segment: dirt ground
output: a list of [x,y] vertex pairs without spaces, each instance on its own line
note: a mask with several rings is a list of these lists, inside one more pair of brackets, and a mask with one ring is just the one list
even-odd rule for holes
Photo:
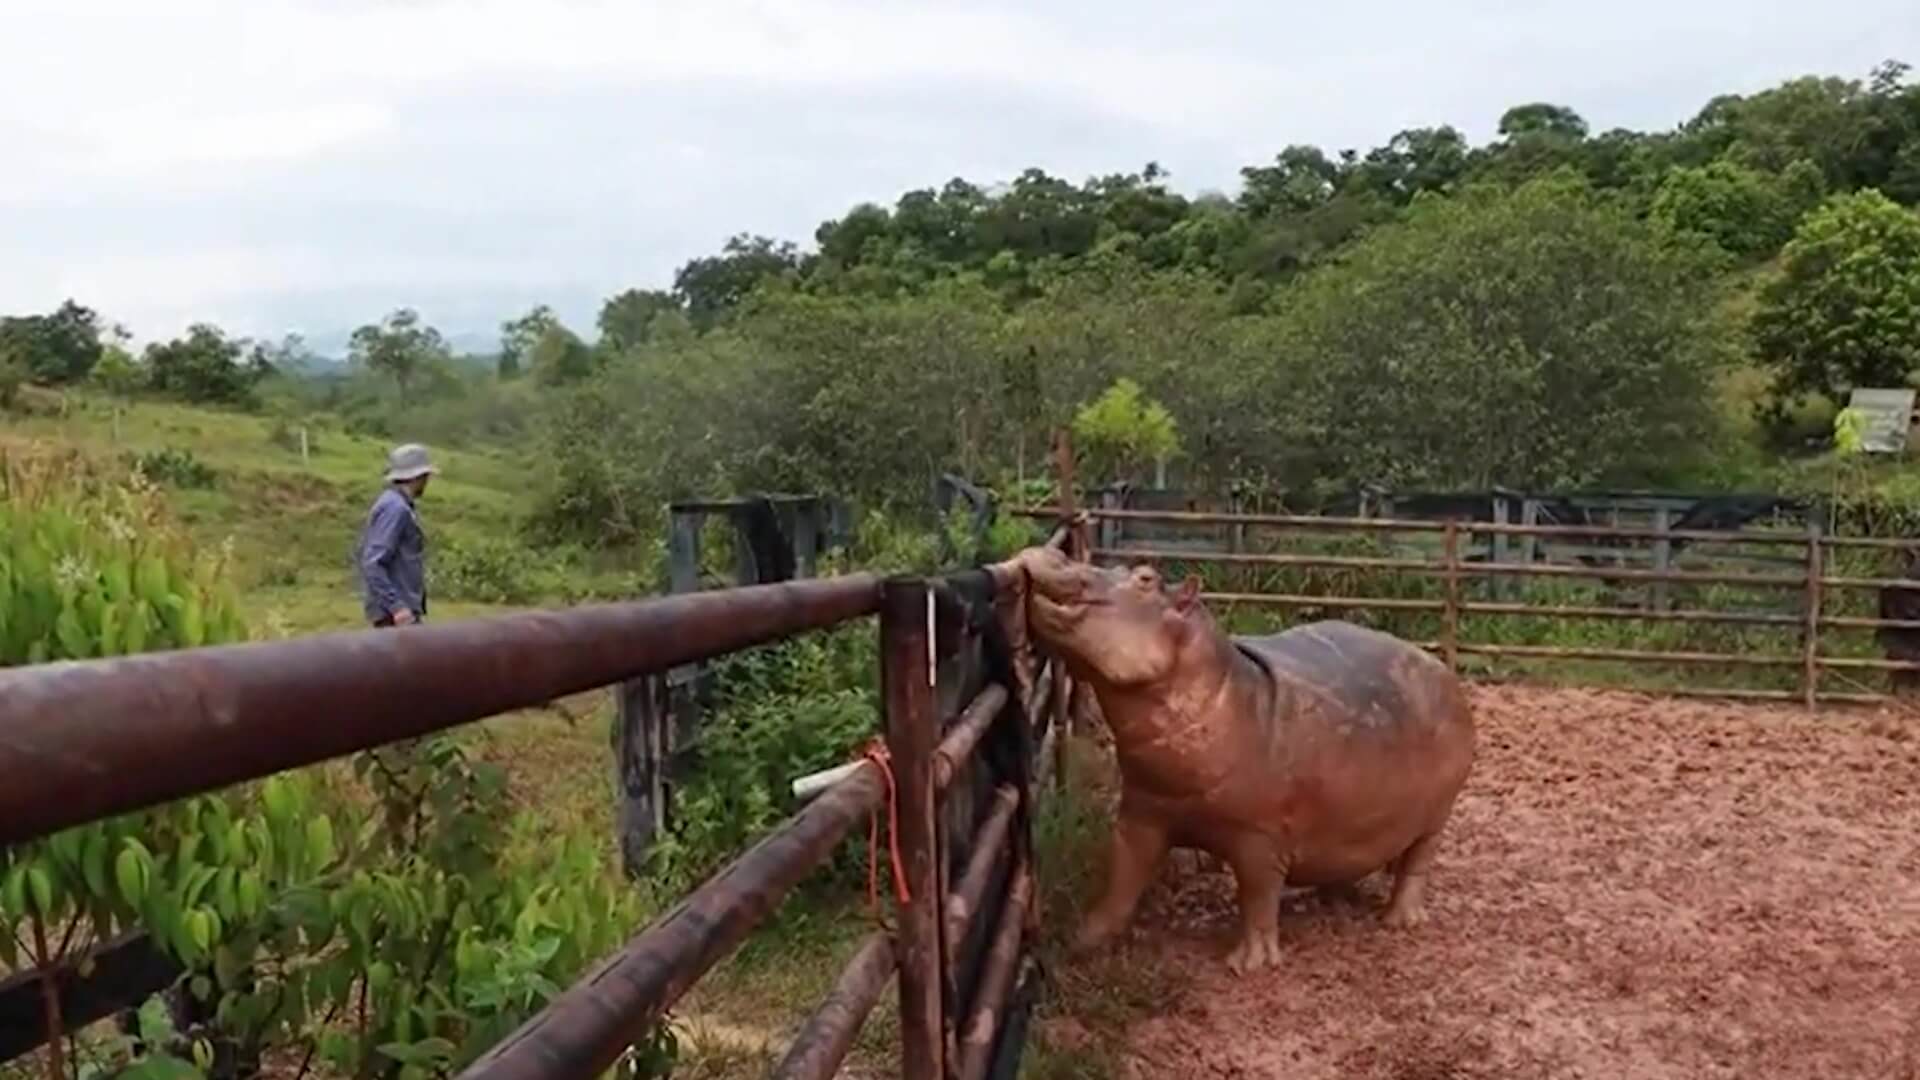
[[1303,891],[1282,909],[1285,969],[1236,980],[1220,962],[1233,929],[1230,879],[1220,870],[1169,865],[1145,903],[1130,950],[1153,949],[1182,987],[1152,1018],[1134,1026],[1125,1068],[1132,1077],[1326,1077],[1437,1080],[1444,1077],[1920,1078],[1920,715],[1695,704],[1628,694],[1516,688],[1476,689],[1481,752],[1435,867],[1424,928],[1390,932],[1375,921],[1387,884],[1378,874],[1346,898]]

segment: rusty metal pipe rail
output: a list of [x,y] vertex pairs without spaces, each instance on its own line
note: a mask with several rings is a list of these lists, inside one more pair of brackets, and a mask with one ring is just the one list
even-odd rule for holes
[[[1205,512],[1090,509],[1084,512],[1093,520],[1134,521],[1169,524],[1231,525],[1332,532],[1391,532],[1439,534],[1446,529],[1446,521],[1436,520],[1290,515],[1209,513]],[[1709,530],[1671,530],[1591,525],[1532,525],[1456,519],[1458,529],[1464,533],[1541,537],[1593,537],[1619,539],[1656,539],[1706,543],[1802,546],[1809,540],[1807,534],[1781,531],[1728,532]],[[1044,510],[1016,512],[1041,519],[1054,516]],[[1898,542],[1886,542],[1885,546],[1900,546]]]
[[1713,665],[1800,668],[1803,658],[1796,656],[1603,648],[1484,644],[1461,642],[1455,647],[1460,654],[1495,657],[1603,660],[1630,662],[1653,662],[1692,665]]
[[958,1072],[960,1080],[982,1080],[986,1073],[995,1038],[1021,956],[1021,942],[1032,900],[1034,882],[1030,869],[1024,865],[1016,865],[1015,878],[1005,894],[989,951],[985,959],[975,1006],[960,1036],[959,1051],[961,1060]]
[[1008,701],[1008,691],[998,684],[990,684],[975,697],[949,729],[934,752],[932,767],[935,791],[943,791],[972,752],[981,738]]
[[821,863],[851,828],[883,803],[886,785],[871,767],[835,785],[679,902],[619,952],[601,962],[514,1033],[476,1060],[460,1075],[465,1080],[550,1080],[598,1076],[658,1021],[662,1013],[769,914],[792,887]]
[[803,1024],[787,1052],[771,1074],[774,1080],[829,1080],[836,1075],[862,1026],[897,968],[893,939],[883,931],[870,933],[841,974],[832,991]]
[[864,575],[743,588],[390,630],[367,630],[268,643],[225,646],[0,670],[0,844],[18,842],[71,826],[449,727],[871,614],[879,608],[880,579]]
[[[1425,576],[1444,576],[1453,571],[1463,577],[1528,576],[1605,580],[1714,584],[1801,589],[1807,584],[1804,575],[1712,573],[1689,571],[1660,571],[1569,566],[1554,564],[1483,563],[1462,562],[1453,570],[1444,562],[1420,559],[1303,555],[1245,554],[1144,549],[1094,549],[1093,558],[1114,561],[1128,559],[1252,566],[1390,570]],[[1920,590],[1920,579],[1897,586]],[[1882,579],[1856,579],[1877,582]]]
[[996,790],[991,807],[970,841],[968,862],[959,882],[947,896],[945,903],[945,939],[950,945],[963,940],[982,904],[994,867],[1007,848],[1008,835],[1019,803],[1019,792],[1011,784],[1002,784]]
[[[1912,541],[1891,538],[1820,535],[1815,538],[1803,533],[1774,530],[1741,531],[1675,530],[1590,525],[1536,525],[1477,521],[1459,521],[1461,532],[1543,538],[1571,537],[1653,540],[1674,540],[1706,544],[1747,544],[1800,547],[1812,540],[1824,547],[1869,550],[1907,551],[1919,546]],[[1090,508],[1084,512],[1090,519],[1127,520],[1173,524],[1214,524],[1329,531],[1440,533],[1446,523],[1432,520],[1340,517],[1305,515],[1275,515],[1105,509]],[[1014,510],[1016,515],[1040,519],[1056,517],[1058,512],[1051,507]]]

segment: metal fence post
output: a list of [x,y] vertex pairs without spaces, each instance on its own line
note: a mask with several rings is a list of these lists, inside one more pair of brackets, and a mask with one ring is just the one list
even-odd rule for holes
[[1442,634],[1441,642],[1444,658],[1450,670],[1458,671],[1457,646],[1460,599],[1459,550],[1459,529],[1457,520],[1449,518],[1445,523],[1444,542],[1445,577]]
[[1808,526],[1805,593],[1804,602],[1802,697],[1805,706],[1809,711],[1817,708],[1820,667],[1818,648],[1822,602],[1823,550],[1820,526],[1817,516],[1810,516]]
[[902,1040],[901,1075],[906,1080],[939,1080],[944,1074],[940,926],[932,754],[939,736],[933,684],[935,660],[931,630],[933,595],[923,579],[892,579],[883,585],[880,626],[886,735],[897,800],[898,843],[909,900],[898,909],[899,1007]]

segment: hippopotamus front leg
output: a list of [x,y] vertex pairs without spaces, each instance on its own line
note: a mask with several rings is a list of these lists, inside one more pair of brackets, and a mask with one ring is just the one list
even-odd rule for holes
[[1239,940],[1227,957],[1228,968],[1235,974],[1243,974],[1277,965],[1281,960],[1278,929],[1279,906],[1289,867],[1271,837],[1261,833],[1249,831],[1234,835],[1221,853],[1232,868],[1236,879],[1242,926]]
[[1113,829],[1105,893],[1085,918],[1075,944],[1081,950],[1098,947],[1127,925],[1141,896],[1152,879],[1169,846],[1169,834],[1163,823],[1138,813],[1130,813],[1123,803]]

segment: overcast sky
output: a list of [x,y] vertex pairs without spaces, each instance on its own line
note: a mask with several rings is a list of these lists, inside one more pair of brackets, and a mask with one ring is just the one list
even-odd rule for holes
[[1409,126],[1451,123],[1481,142],[1506,106],[1536,99],[1573,105],[1594,127],[1670,128],[1720,91],[1754,92],[1801,73],[1861,75],[1889,56],[1920,62],[1920,0],[1623,0],[1599,3],[1379,0],[1366,4],[1118,0],[989,2],[450,0],[0,0],[0,313],[47,309],[70,294],[149,339],[203,318],[252,336],[299,330],[322,340],[406,304],[449,333],[492,333],[501,319],[544,301],[588,334],[601,297],[628,286],[666,287],[676,266],[745,230],[810,242],[814,226],[853,205],[950,179],[1003,180],[1032,164],[1074,180],[1160,161],[1181,191],[1235,190],[1238,169],[1295,142],[1366,148]]

